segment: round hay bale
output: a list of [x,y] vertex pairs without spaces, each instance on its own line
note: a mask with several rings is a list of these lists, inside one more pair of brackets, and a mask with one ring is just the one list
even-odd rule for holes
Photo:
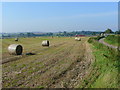
[[76,40],[79,38],[75,37],[75,41]]
[[49,41],[48,40],[44,40],[43,42],[42,40],[42,46],[49,46]]
[[15,41],[18,41],[18,38],[15,38]]
[[21,45],[17,44],[12,44],[8,46],[8,50],[10,54],[15,55],[21,55],[23,50],[23,47]]
[[81,38],[78,38],[78,41],[81,41]]
[[81,38],[75,37],[76,42],[77,41],[81,41]]

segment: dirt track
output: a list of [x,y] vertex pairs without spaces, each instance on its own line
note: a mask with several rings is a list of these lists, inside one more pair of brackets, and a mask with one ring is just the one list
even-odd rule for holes
[[44,49],[41,53],[41,50],[37,50],[36,55],[34,55],[26,57],[19,58],[19,60],[17,60],[3,64],[3,84],[2,82],[3,87],[33,87],[38,88],[42,86],[45,87],[57,88],[66,87],[70,87],[68,88],[79,86],[79,85],[81,81],[88,72],[91,64],[93,60],[92,52],[88,43],[87,42],[88,39],[86,38],[82,38],[82,41],[74,41],[74,39],[67,40],[62,44],[57,45],[57,44],[48,48],[44,48]]
[[[103,38],[99,40],[99,42],[111,48],[117,49],[119,47],[111,45],[105,42],[104,41],[105,38]],[[120,48],[119,49],[120,51]]]

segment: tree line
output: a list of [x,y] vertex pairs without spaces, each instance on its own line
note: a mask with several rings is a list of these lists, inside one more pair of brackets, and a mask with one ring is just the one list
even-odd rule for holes
[[60,31],[56,33],[51,32],[45,33],[41,33],[37,32],[39,33],[32,32],[18,33],[3,33],[2,36],[3,38],[7,37],[9,38],[12,37],[10,38],[15,37],[34,37],[47,36],[66,36],[70,37],[68,36],[82,35],[91,36],[96,35],[100,35],[102,33],[107,33],[120,34],[120,30],[115,32],[114,32],[110,29],[109,28],[103,32],[91,31],[74,31],[70,32],[64,31],[62,32]]

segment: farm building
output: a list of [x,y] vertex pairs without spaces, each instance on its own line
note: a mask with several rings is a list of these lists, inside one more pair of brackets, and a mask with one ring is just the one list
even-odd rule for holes
[[75,37],[85,37],[85,35],[75,35]]

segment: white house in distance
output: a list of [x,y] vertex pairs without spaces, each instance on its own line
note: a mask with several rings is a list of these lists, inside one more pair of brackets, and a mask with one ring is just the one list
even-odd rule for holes
[[112,33],[107,33],[103,32],[99,35],[102,36],[108,37],[106,36],[110,35],[115,35]]

